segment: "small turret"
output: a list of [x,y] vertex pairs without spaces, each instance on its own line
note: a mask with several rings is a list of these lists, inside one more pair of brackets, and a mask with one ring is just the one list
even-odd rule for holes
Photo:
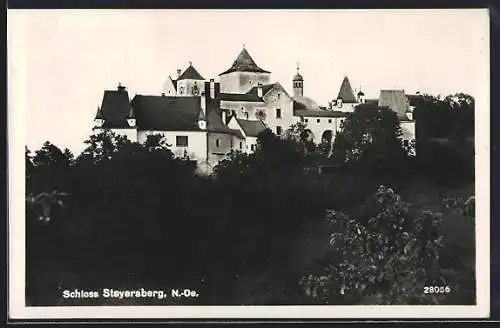
[[198,115],[198,127],[202,130],[206,130],[207,127],[206,126],[207,124],[205,110],[203,109],[201,109]]
[[127,121],[130,127],[135,127],[136,125],[136,121],[133,109],[133,107],[130,107],[130,109],[129,113],[127,117]]
[[302,98],[303,96],[303,80],[304,82],[302,75],[300,75],[299,70],[299,65],[297,62],[297,73],[294,75],[293,80],[293,92],[294,98]]
[[104,123],[104,119],[101,108],[99,107],[98,106],[97,112],[95,117],[94,122],[97,127],[102,127],[102,126]]
[[359,103],[365,103],[365,95],[362,91],[360,87],[358,94],[357,92],[357,99]]

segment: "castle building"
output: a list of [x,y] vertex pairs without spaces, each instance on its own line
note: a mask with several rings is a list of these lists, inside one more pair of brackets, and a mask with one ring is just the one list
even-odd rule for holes
[[135,95],[131,101],[125,87],[120,84],[116,90],[106,90],[95,117],[95,133],[109,128],[116,133],[126,135],[128,139],[143,143],[150,134],[163,134],[176,157],[190,158],[210,170],[232,150],[250,153],[255,151],[258,133],[268,128],[277,135],[283,135],[291,125],[300,122],[305,124],[307,137],[316,143],[333,143],[336,133],[341,130],[342,124],[349,112],[353,112],[357,105],[370,102],[389,107],[398,114],[403,131],[403,138],[405,145],[415,138],[414,121],[411,114],[411,107],[403,90],[382,90],[378,100],[366,100],[361,90],[355,94],[347,76],[343,78],[336,98],[326,107],[321,107],[311,98],[304,95],[304,79],[297,64],[297,71],[292,80],[293,91],[291,96],[280,83],[272,80],[271,72],[258,66],[247,50],[243,48],[230,67],[219,74],[219,83],[212,79],[207,81],[196,69],[191,62],[185,71],[177,70],[176,80],[169,76],[163,87],[161,95]]

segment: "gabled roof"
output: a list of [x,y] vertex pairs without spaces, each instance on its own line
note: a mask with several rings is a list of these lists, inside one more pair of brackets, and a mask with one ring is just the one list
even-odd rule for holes
[[100,110],[100,114],[104,121],[102,128],[129,128],[129,124],[127,123],[127,119],[130,112],[130,106],[128,92],[122,87],[117,90],[105,90]]
[[219,75],[222,75],[237,71],[246,72],[269,73],[269,71],[264,70],[258,66],[245,48],[244,47],[230,68]]
[[187,79],[198,80],[205,80],[197,70],[193,67],[191,63],[190,62],[190,66],[181,74],[177,80],[178,81]]
[[240,130],[238,129],[230,129],[234,132],[232,133],[238,137],[238,138],[243,139],[244,139],[244,137]]
[[210,132],[227,133],[234,134],[234,132],[225,124],[223,122],[221,118],[218,113],[214,111],[210,111],[207,116],[207,131]]
[[173,85],[175,90],[177,91],[177,80],[172,79],[169,75],[169,78],[171,81]]
[[260,132],[264,131],[267,128],[261,120],[254,120],[236,119],[239,124],[243,130],[246,136],[255,137],[257,137]]
[[[264,102],[263,98],[258,96],[258,86],[253,86],[248,92],[244,94],[228,93],[220,93],[221,100],[227,101],[231,101],[254,102]],[[279,83],[273,83],[271,84],[266,84],[262,85],[262,96],[266,95],[270,91]]]
[[[271,84],[264,84],[260,87],[262,87],[262,93],[263,97],[265,95],[276,86],[277,83],[273,83]],[[258,95],[258,86],[255,86],[247,92],[247,94]]]
[[409,109],[408,101],[406,96],[404,90],[381,90],[378,105],[380,107],[387,107],[389,108],[398,114],[398,117],[406,117],[406,113]]
[[351,86],[349,80],[347,76],[345,76],[343,80],[338,94],[337,99],[342,99],[343,104],[344,103],[355,103],[357,102],[355,97]]

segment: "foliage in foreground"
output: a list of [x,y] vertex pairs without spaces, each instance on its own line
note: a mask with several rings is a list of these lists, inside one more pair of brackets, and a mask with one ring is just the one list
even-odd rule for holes
[[[305,293],[313,303],[346,304],[442,304],[457,296],[459,286],[455,277],[448,275],[440,262],[440,256],[444,248],[445,237],[442,228],[442,214],[429,210],[415,212],[390,188],[380,186],[376,193],[357,209],[348,213],[329,210],[326,216],[330,229],[330,243],[331,250],[322,269],[302,277],[301,285]],[[464,209],[458,205],[460,213],[470,215],[472,201],[468,201]]]

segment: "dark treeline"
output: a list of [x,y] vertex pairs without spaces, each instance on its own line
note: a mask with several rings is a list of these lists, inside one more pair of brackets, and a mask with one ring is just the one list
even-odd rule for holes
[[[133,143],[108,131],[89,138],[86,149],[75,158],[69,150],[61,150],[49,142],[33,153],[26,151],[27,228],[26,263],[28,305],[73,304],[61,298],[61,289],[128,288],[148,287],[153,289],[188,288],[199,290],[200,298],[191,301],[196,304],[302,304],[307,301],[298,284],[305,272],[292,250],[297,245],[308,226],[323,223],[327,209],[348,210],[360,204],[382,184],[401,190],[415,182],[423,180],[440,187],[458,187],[474,181],[473,156],[464,155],[462,144],[453,139],[449,144],[423,147],[424,156],[413,157],[401,146],[399,125],[395,115],[390,110],[362,104],[346,121],[344,132],[338,135],[331,150],[326,144],[316,147],[303,138],[303,127],[299,124],[291,127],[284,138],[278,138],[268,130],[259,135],[257,151],[252,154],[233,153],[215,169],[213,176],[206,177],[198,175],[192,163],[174,157],[160,136],[151,136],[144,145]],[[369,142],[359,141],[368,126],[373,135]],[[331,172],[320,174],[316,169],[319,165],[332,167]],[[253,281],[246,283],[254,294],[250,295],[241,286],[244,279]],[[86,301],[74,304],[90,304]]]

